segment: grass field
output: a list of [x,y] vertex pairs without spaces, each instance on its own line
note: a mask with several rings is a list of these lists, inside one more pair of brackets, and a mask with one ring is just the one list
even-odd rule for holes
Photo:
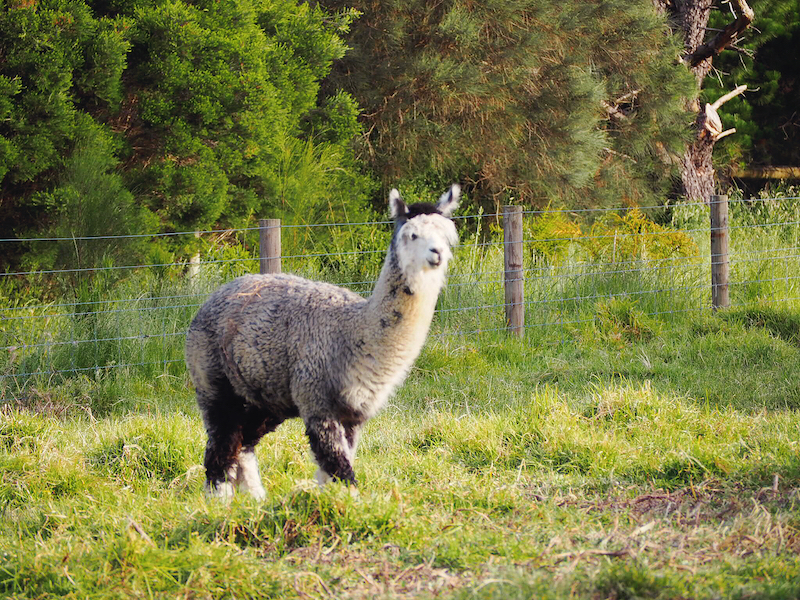
[[173,369],[151,379],[127,377],[123,368],[104,376],[115,380],[33,390],[2,406],[0,414],[0,595],[22,598],[372,598],[800,598],[800,318],[798,310],[765,308],[692,315],[662,327],[654,316],[636,330],[602,319],[571,332],[563,344],[542,346],[491,335],[433,339],[387,410],[367,426],[357,462],[358,494],[338,483],[320,491],[308,483],[314,471],[300,422],[286,423],[258,448],[268,499],[261,504],[240,496],[227,505],[205,499],[202,491],[204,434],[186,377]]

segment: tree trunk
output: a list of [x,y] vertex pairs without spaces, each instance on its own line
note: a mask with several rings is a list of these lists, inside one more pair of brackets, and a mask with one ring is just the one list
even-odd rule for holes
[[715,189],[715,175],[712,158],[714,142],[709,136],[703,135],[702,131],[688,147],[682,161],[681,176],[682,192],[688,200],[708,202]]
[[[736,37],[752,23],[753,13],[745,0],[730,0],[730,5],[737,15],[735,20],[708,42],[704,41],[712,4],[707,0],[652,0],[658,12],[668,15],[672,29],[683,36],[686,52],[682,60],[695,76],[700,89],[712,66],[713,57],[736,41]],[[744,91],[745,87],[740,87],[733,93],[725,95],[712,105],[702,106],[696,97],[689,102],[689,108],[697,114],[695,122],[695,138],[688,146],[682,161],[682,191],[688,199],[708,202],[715,189],[715,176],[712,159],[714,146],[717,141],[736,130],[723,131],[716,109],[724,102]]]

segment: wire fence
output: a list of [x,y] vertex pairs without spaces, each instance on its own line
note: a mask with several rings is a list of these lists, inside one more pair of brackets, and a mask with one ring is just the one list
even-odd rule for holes
[[[49,386],[76,377],[99,378],[120,370],[149,377],[182,373],[184,333],[199,306],[216,287],[235,276],[260,271],[259,227],[231,230],[64,238],[0,239],[0,252],[17,243],[62,256],[76,257],[51,268],[24,268],[0,274],[0,398],[9,397],[32,382]],[[689,314],[711,310],[712,266],[708,204],[686,203],[672,206],[568,211],[529,211],[523,212],[522,263],[516,272],[525,285],[521,298],[514,301],[524,306],[523,339],[532,346],[563,343],[597,329],[623,336],[647,327],[648,319],[666,323]],[[730,201],[728,254],[730,306],[798,305],[800,269],[800,198],[790,197]],[[445,342],[470,343],[477,336],[507,329],[507,266],[501,214],[481,214],[456,217],[462,242],[455,248],[448,283],[440,298],[430,335]],[[391,222],[372,222],[281,226],[283,242],[282,271],[343,285],[365,296],[371,293],[391,237]],[[183,239],[197,244],[197,252],[191,260],[145,264],[85,264],[78,261],[92,244],[116,245],[132,240],[161,241]],[[660,212],[659,224],[644,215],[656,210]]]

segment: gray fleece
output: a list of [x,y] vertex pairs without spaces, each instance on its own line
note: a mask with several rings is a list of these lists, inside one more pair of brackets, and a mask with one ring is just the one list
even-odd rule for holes
[[[262,436],[276,428],[285,418],[302,417],[319,470],[318,478],[321,484],[333,478],[355,484],[352,464],[362,424],[377,413],[405,377],[425,341],[456,232],[437,207],[421,205],[406,208],[398,198],[400,217],[381,275],[369,300],[341,287],[288,275],[246,275],[217,289],[197,313],[186,335],[186,361],[197,392],[197,400],[208,434],[205,462],[208,491],[222,496],[232,493],[232,483],[245,487],[258,498],[264,494],[255,465],[254,448]],[[422,268],[408,266],[420,255],[420,247],[426,252]],[[427,247],[419,246],[424,231],[432,232]],[[446,210],[448,216],[457,201],[457,189]]]

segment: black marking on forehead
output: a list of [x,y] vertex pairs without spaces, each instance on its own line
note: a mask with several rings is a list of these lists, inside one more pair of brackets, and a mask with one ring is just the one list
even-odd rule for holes
[[441,211],[433,204],[421,202],[410,205],[407,208],[406,219],[410,219],[420,215],[431,214],[435,214],[442,215]]
[[405,222],[415,217],[422,215],[428,215],[432,214],[437,215],[442,215],[441,211],[435,205],[428,203],[421,202],[413,204],[407,206],[405,214],[397,218],[395,222],[395,232],[406,223]]
[[[391,246],[394,247],[400,230],[407,221],[421,215],[437,215],[444,216],[436,205],[423,202],[407,205],[405,214],[398,216],[395,220],[395,225],[392,237]],[[409,289],[408,294],[414,294]],[[394,260],[396,264],[396,256]]]

